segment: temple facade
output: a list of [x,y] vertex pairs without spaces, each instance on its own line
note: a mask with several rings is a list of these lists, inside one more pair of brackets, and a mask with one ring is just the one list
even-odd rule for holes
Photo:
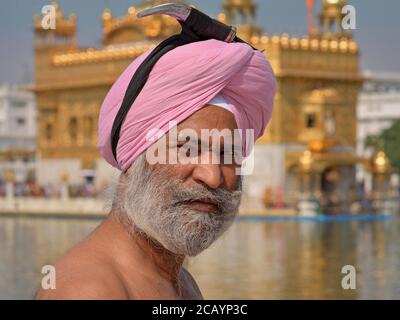
[[[244,204],[251,209],[260,209],[265,205],[268,194],[271,199],[281,198],[290,203],[299,187],[298,175],[305,154],[311,156],[315,178],[315,189],[321,192],[342,184],[343,191],[353,189],[355,181],[355,163],[360,160],[356,156],[356,109],[358,93],[362,83],[359,67],[359,48],[350,31],[341,29],[342,8],[347,2],[343,0],[323,0],[316,27],[303,37],[297,37],[286,34],[274,35],[267,34],[256,23],[257,4],[250,0],[224,0],[218,19],[223,22],[237,26],[239,36],[264,52],[270,61],[277,77],[277,91],[273,116],[270,125],[256,146],[254,174],[246,178]],[[171,35],[180,31],[180,26],[173,18],[161,15],[137,19],[136,12],[152,4],[171,1],[144,1],[141,6],[128,8],[126,15],[115,18],[109,9],[105,9],[102,16],[103,34],[103,46],[99,48],[80,48],[77,43],[77,19],[75,15],[65,16],[56,3],[57,25],[56,30],[44,30],[41,25],[41,18],[37,17],[34,24],[35,42],[35,90],[38,110],[38,164],[37,177],[39,182],[57,183],[63,176],[76,183],[90,177],[99,186],[107,184],[115,173],[101,158],[96,146],[97,138],[97,124],[100,106],[107,92],[124,69],[138,56]]]

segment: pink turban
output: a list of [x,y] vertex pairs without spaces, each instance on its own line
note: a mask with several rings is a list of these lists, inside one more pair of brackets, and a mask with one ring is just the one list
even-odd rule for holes
[[117,162],[114,158],[111,146],[111,132],[114,120],[122,102],[129,83],[135,72],[146,57],[150,54],[151,50],[144,53],[132,62],[122,74],[108,93],[102,105],[99,118],[98,139],[98,147],[105,160],[115,167],[125,172],[140,154],[156,142],[145,138],[150,129],[159,129],[165,132],[169,131],[169,121],[181,122],[203,107],[219,93],[230,105],[236,120],[239,129],[254,129],[254,136],[256,140],[262,135],[271,116],[275,91],[275,78],[272,68],[262,52],[253,50],[249,45],[242,43],[227,43],[213,39],[191,43],[181,46],[163,55],[153,68],[146,83],[130,109],[122,125],[117,150]]

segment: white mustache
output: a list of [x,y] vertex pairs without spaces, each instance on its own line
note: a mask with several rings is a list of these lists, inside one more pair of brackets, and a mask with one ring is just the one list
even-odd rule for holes
[[170,187],[173,195],[172,206],[186,205],[191,202],[196,201],[200,201],[206,199],[217,206],[221,214],[229,213],[233,211],[240,202],[242,192],[241,189],[241,182],[236,191],[231,192],[223,188],[213,189],[208,189],[204,186],[199,184],[194,186],[188,187],[183,186],[181,182],[175,180]]

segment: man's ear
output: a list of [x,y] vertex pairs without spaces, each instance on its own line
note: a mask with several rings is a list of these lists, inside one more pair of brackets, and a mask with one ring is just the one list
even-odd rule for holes
[[114,195],[112,203],[112,209],[116,209],[118,206],[119,205],[115,202],[119,200],[119,195],[122,195],[122,193],[124,189],[124,185],[127,180],[127,174],[128,176],[127,170],[124,174],[124,172],[121,172],[119,176],[117,185],[114,192]]
[[124,172],[121,172],[119,176],[119,182],[125,182],[126,180],[127,173],[128,171]]
[[118,186],[117,188],[118,192],[122,192],[124,188],[124,185],[127,183],[129,175],[128,170],[126,171],[121,173],[118,180]]

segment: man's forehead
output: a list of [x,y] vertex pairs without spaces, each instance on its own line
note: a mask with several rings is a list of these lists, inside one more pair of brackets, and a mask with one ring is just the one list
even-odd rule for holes
[[196,112],[188,118],[178,124],[177,128],[178,132],[185,129],[192,129],[199,132],[203,129],[216,129],[221,131],[225,129],[233,131],[233,130],[238,128],[236,122],[234,115],[230,112],[220,107],[209,105],[207,105]]

